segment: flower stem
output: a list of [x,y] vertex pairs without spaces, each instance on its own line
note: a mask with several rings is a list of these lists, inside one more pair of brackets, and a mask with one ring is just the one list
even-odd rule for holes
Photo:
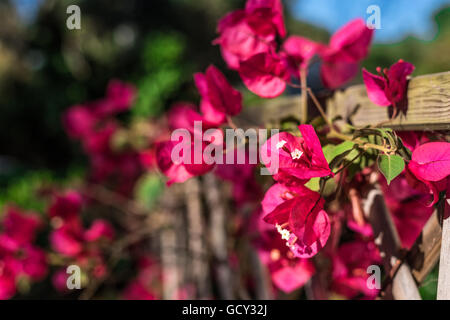
[[237,127],[232,120],[230,116],[228,116],[226,117],[227,121],[228,124],[232,129],[237,130]]
[[310,88],[307,88],[307,91],[314,103],[316,107],[325,121],[330,128],[330,131],[327,136],[329,138],[336,138],[345,141],[351,141],[360,146],[363,150],[371,149],[375,149],[383,152],[387,154],[391,153],[396,150],[387,147],[374,144],[368,142],[358,138],[354,139],[353,136],[340,133],[340,132],[336,131],[332,123],[328,118],[324,110],[319,102]]
[[301,87],[301,115],[302,113],[301,122],[303,123],[307,123],[308,117],[308,101],[307,96],[308,98],[307,89],[307,68],[301,67],[299,73],[300,71]]
[[330,130],[334,130],[331,122],[328,118],[324,110],[314,94],[310,88],[307,88],[306,90],[310,96],[313,101],[313,102],[323,118],[330,128]]

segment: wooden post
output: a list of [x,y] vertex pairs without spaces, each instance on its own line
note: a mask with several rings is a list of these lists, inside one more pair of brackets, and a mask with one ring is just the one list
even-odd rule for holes
[[210,216],[209,237],[211,245],[211,249],[215,262],[215,275],[217,279],[219,295],[219,299],[223,299],[228,300],[233,299],[233,284],[231,272],[228,259],[227,237],[226,228],[226,215],[224,203],[222,199],[216,177],[212,174],[208,174],[204,176],[204,185],[205,197],[208,205]]
[[418,284],[422,283],[438,262],[440,254],[441,247],[442,229],[439,222],[438,211],[436,210],[430,217],[417,240],[408,253],[408,262],[411,267],[413,276]]
[[187,207],[188,229],[190,262],[190,274],[193,279],[197,289],[197,299],[207,299],[211,298],[211,292],[209,270],[209,266],[208,262],[205,258],[207,250],[204,239],[205,233],[205,224],[202,213],[202,208],[200,183],[198,178],[192,178],[184,183],[185,191],[185,196]]
[[[395,266],[400,258],[401,250],[401,242],[390,214],[385,204],[382,192],[377,189],[373,189],[369,194],[365,207],[365,211],[372,226],[374,234],[375,242],[379,248],[382,257],[384,262],[385,268],[388,273]],[[403,262],[397,271],[392,281],[392,296],[397,300],[422,300],[414,279],[412,276],[410,268],[407,262]]]
[[[406,116],[402,114],[393,121],[384,125],[398,131],[407,130],[450,130],[450,72],[441,73],[419,76],[410,80],[407,93],[408,99],[408,104]],[[375,105],[369,99],[364,85],[355,85],[340,91],[336,91],[333,97],[329,98],[326,103],[328,118],[333,119],[338,116],[343,119],[334,123],[339,127],[343,125],[347,120],[351,120],[352,124],[357,127],[362,127],[379,123],[389,120],[387,108]],[[298,103],[300,96],[294,95],[278,98],[262,105],[250,106],[243,111],[236,121],[237,126],[244,127],[250,125],[260,125],[272,122],[294,115],[299,116]]]
[[441,248],[439,270],[438,285],[437,300],[450,300],[450,219],[448,218],[443,221],[442,232],[442,241]]

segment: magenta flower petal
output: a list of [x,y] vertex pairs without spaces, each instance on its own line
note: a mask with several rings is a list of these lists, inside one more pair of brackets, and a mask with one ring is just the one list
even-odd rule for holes
[[359,64],[356,62],[350,62],[339,60],[334,57],[323,58],[324,61],[322,65],[320,73],[322,81],[325,87],[332,89],[336,89],[340,87],[352,79],[358,72],[359,68]]
[[313,177],[321,177],[333,174],[332,173],[327,161],[326,161],[320,142],[314,129],[311,125],[300,125],[299,128],[300,131],[304,140],[304,145],[306,150],[310,152],[311,156],[311,161],[310,170],[314,172],[315,176]]
[[[284,52],[294,61],[297,66],[301,66],[306,67],[309,61],[312,57],[325,49],[325,45],[315,42],[303,37],[297,36],[291,36],[287,38],[282,47]],[[297,69],[297,78],[298,76],[298,67]]]
[[101,219],[95,219],[89,229],[87,229],[84,233],[84,240],[91,242],[96,241],[102,238],[106,239],[111,240],[114,238],[115,233],[113,228],[109,222],[105,220]]
[[332,51],[339,52],[339,60],[350,62],[356,62],[362,60],[367,56],[373,36],[373,29],[369,29],[366,25],[363,19],[359,18],[351,21],[342,27],[331,37],[329,45]]
[[194,122],[199,120],[199,122],[204,120],[202,116],[195,110],[195,105],[187,103],[177,103],[169,110],[168,115],[168,122],[169,126],[172,130],[179,129],[185,129],[194,134]]
[[373,74],[369,72],[365,69],[363,69],[362,73],[367,92],[369,98],[374,104],[382,106],[387,106],[391,105],[391,103],[386,95],[385,91],[387,86],[387,82],[383,77]]
[[93,131],[96,124],[98,120],[94,115],[91,110],[85,106],[79,105],[70,108],[64,113],[62,119],[65,130],[70,137],[74,139],[79,139],[85,137]]
[[407,81],[407,77],[414,71],[415,67],[411,63],[400,61],[390,67],[387,73],[387,77],[389,80],[389,97],[392,103],[396,103],[402,101],[406,93]]
[[172,162],[171,155],[172,151],[174,147],[178,142],[169,141],[165,142],[161,142],[156,144],[156,152],[157,164],[162,173],[168,177],[169,179],[167,183],[169,186],[173,183],[180,183],[184,182],[194,176],[194,175],[187,171],[185,166],[181,163],[176,163]]
[[446,142],[431,142],[422,145],[415,149],[412,155],[412,160],[408,166],[413,169],[414,174],[420,179],[435,182],[440,181],[450,175],[450,143]]
[[81,252],[83,248],[81,237],[81,234],[80,234],[74,230],[70,226],[64,225],[63,226],[53,231],[50,236],[50,241],[54,250],[64,255],[72,257],[75,256]]
[[307,247],[313,245],[316,241],[320,240],[319,247],[325,244],[330,232],[330,225],[328,217],[325,211],[322,210],[324,201],[317,192],[313,195],[309,197],[302,197],[300,201],[296,201],[296,205],[292,209],[289,221],[290,226],[294,233],[299,238],[297,243],[298,243]]
[[236,67],[236,60],[243,61],[259,53],[266,52],[274,48],[275,34],[256,34],[254,26],[259,24],[262,25],[269,23],[269,27],[271,22],[261,17],[257,23],[255,19],[259,18],[254,16],[252,21],[253,29],[248,23],[248,12],[245,10],[237,10],[227,15],[219,21],[218,30],[220,37],[214,41],[214,44],[219,44],[222,49],[222,53],[226,53],[225,60],[232,63],[229,67],[231,68]]
[[215,66],[211,65],[207,70],[205,74],[197,73],[194,77],[196,85],[204,101],[209,102],[210,106],[214,108],[217,113],[227,114],[233,116],[239,114],[242,109],[242,96],[240,92],[236,90],[230,85],[225,77]]
[[246,8],[247,12],[253,12],[259,9],[269,9],[271,13],[271,20],[272,24],[275,28],[279,35],[283,38],[286,36],[286,31],[283,14],[283,8],[281,0],[248,0],[246,4]]
[[313,264],[309,260],[303,259],[299,259],[295,264],[282,267],[271,272],[271,277],[274,284],[281,290],[286,293],[289,293],[303,286],[311,277],[315,273],[315,269]]
[[250,91],[264,98],[274,98],[282,94],[286,87],[286,82],[289,77],[287,66],[284,61],[274,54],[265,52],[255,55],[248,59],[240,63],[239,73],[244,83]]

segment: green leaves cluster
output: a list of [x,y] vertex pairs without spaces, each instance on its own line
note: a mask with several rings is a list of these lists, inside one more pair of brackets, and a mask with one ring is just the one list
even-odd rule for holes
[[[367,128],[359,129],[353,128],[353,141],[345,141],[337,145],[329,144],[323,148],[324,155],[328,162],[332,171],[336,173],[343,168],[348,168],[349,177],[352,178],[355,174],[377,162],[378,168],[385,177],[389,185],[405,168],[405,159],[410,159],[410,152],[403,144],[401,140],[392,129],[386,128]],[[387,151],[382,151],[376,148],[378,145]]]

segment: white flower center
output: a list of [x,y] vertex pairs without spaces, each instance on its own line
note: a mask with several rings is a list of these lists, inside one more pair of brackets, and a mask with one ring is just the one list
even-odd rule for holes
[[281,235],[282,239],[288,241],[290,236],[290,232],[287,230],[282,228],[280,225],[276,224],[276,228],[279,234]]
[[283,146],[288,142],[284,140],[279,141],[276,145],[276,148],[279,149],[283,148]]
[[295,240],[296,238],[294,234],[291,234],[289,230],[285,229],[284,229],[279,225],[277,224],[275,225],[278,232],[280,234],[282,239],[286,241],[286,246],[291,249],[294,249],[295,247]]
[[295,149],[292,153],[291,151],[291,155],[292,159],[297,160],[295,159],[300,159],[303,154],[303,152],[298,149]]

